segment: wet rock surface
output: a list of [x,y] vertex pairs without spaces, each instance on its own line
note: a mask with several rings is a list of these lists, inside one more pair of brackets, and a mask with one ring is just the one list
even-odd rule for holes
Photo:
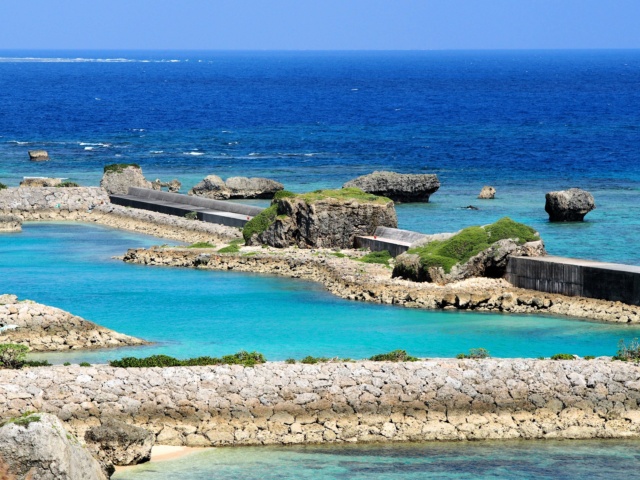
[[377,171],[370,174],[359,177],[344,184],[342,188],[348,188],[355,187],[372,194],[386,197],[398,202],[428,202],[431,195],[439,189],[440,185],[437,175],[433,174],[400,174],[393,172]]
[[546,194],[545,210],[549,215],[549,220],[553,222],[568,222],[583,221],[585,215],[596,208],[593,196],[587,191],[576,188],[572,188],[567,190],[561,191],[550,192]]

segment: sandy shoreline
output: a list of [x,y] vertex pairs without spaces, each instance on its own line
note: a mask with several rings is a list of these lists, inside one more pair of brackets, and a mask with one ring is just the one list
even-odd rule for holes
[[[175,460],[207,449],[203,447],[173,446],[165,445],[157,445],[152,448],[150,463],[158,463],[166,461]],[[126,471],[136,467],[137,466],[116,466],[116,472]]]

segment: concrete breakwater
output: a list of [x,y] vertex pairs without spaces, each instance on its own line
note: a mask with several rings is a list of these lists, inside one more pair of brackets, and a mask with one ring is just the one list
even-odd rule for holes
[[[498,279],[477,278],[441,286],[429,283],[419,283],[391,278],[391,270],[379,265],[366,264],[347,257],[337,258],[328,250],[306,250],[290,249],[271,251],[259,248],[243,250],[244,254],[224,255],[198,250],[152,248],[128,250],[123,261],[141,264],[264,273],[311,280],[321,283],[333,294],[346,299],[429,309],[445,308],[495,312],[526,313],[544,313],[618,323],[640,323],[640,307],[617,302],[577,297],[573,297],[516,288],[504,280]],[[342,254],[352,253],[356,260],[362,252],[350,252],[343,250]]]
[[102,417],[116,418],[145,428],[155,433],[158,444],[202,446],[351,442],[541,438],[615,438],[640,436],[640,367],[630,363],[605,360],[577,360],[569,361],[502,359],[466,360],[442,359],[404,363],[354,362],[309,365],[269,363],[250,368],[228,366],[125,369],[102,366],[89,367],[69,366],[44,367],[22,370],[0,370],[0,418],[14,417],[28,410],[53,413],[63,420],[74,433],[82,438],[87,429],[100,423]]

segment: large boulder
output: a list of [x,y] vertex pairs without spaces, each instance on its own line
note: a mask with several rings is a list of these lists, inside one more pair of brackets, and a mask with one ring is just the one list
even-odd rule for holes
[[495,198],[496,190],[494,187],[490,186],[483,186],[479,195],[478,194],[478,199],[493,199]]
[[151,457],[151,451],[155,441],[155,434],[143,428],[127,424],[118,420],[108,418],[102,420],[102,425],[90,428],[85,434],[85,443],[104,464],[112,464],[118,466],[134,465],[149,461]]
[[445,284],[475,277],[502,278],[505,274],[509,257],[513,255],[522,256],[541,256],[546,254],[543,243],[538,234],[531,228],[513,221],[505,217],[494,224],[478,227],[469,227],[446,239],[433,241],[410,249],[396,258],[392,276],[419,282],[430,282],[440,284]]
[[399,174],[394,172],[380,171],[374,171],[376,172],[356,178],[344,184],[342,188],[358,188],[368,193],[386,197],[398,202],[428,202],[431,195],[439,189],[440,185],[437,175],[433,174]]
[[18,232],[22,230],[21,225],[22,225],[22,221],[20,217],[13,215],[4,215],[0,214],[0,232]]
[[104,167],[104,173],[102,178],[100,184],[109,194],[122,195],[127,195],[129,187],[152,188],[152,182],[148,181],[144,176],[141,167],[135,164],[112,164]]
[[224,181],[218,176],[214,175],[209,175],[196,185],[189,191],[189,195],[194,195],[214,199],[224,200],[229,199],[239,199],[262,198],[269,199],[273,198],[276,192],[283,190],[284,186],[280,183],[270,179],[264,178],[231,177]]
[[24,480],[30,479],[47,480],[107,480],[107,476],[103,471],[99,462],[65,428],[60,420],[54,415],[42,413],[28,415],[7,421],[0,429],[0,478]]
[[397,218],[393,202],[387,198],[367,194],[357,189],[344,189],[342,190],[326,190],[297,195],[293,194],[276,199],[272,205],[245,225],[243,235],[248,244],[264,244],[281,248],[296,245],[301,248],[353,248],[355,237],[373,235],[378,226],[397,228]]
[[50,160],[49,156],[47,151],[43,150],[32,150],[27,152],[31,161],[46,161]]
[[62,179],[58,178],[36,177],[28,177],[23,179],[20,183],[19,187],[54,187],[58,186],[62,183]]
[[583,221],[585,215],[596,208],[594,198],[589,192],[576,188],[572,188],[567,190],[550,192],[546,194],[545,210],[549,215],[549,220],[553,222]]

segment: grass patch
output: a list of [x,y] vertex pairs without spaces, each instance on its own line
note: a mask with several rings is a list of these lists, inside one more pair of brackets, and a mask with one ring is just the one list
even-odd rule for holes
[[591,360],[595,359],[595,356],[591,355],[587,355],[582,358],[585,360]]
[[193,211],[191,212],[189,212],[184,215],[185,218],[191,220],[196,220],[198,219],[197,214],[197,212]]
[[413,362],[418,361],[418,358],[407,354],[406,350],[395,350],[388,353],[374,355],[368,359],[374,361],[379,361],[402,362]]
[[420,257],[420,262],[424,268],[435,267],[442,267],[445,272],[449,274],[454,265],[467,262],[472,257],[491,246],[491,244],[503,239],[515,239],[519,245],[540,239],[535,230],[521,223],[515,222],[507,217],[505,217],[492,224],[484,227],[474,226],[466,228],[449,239],[442,241],[434,241],[420,247],[409,249],[407,253],[416,254]]
[[392,257],[389,251],[383,250],[384,251],[370,252],[357,260],[366,263],[376,264],[380,264],[388,266],[390,261]]
[[43,360],[39,361],[35,360],[25,360],[22,365],[22,367],[36,367],[51,366],[51,363],[47,360]]
[[11,418],[1,424],[0,423],[0,427],[9,424],[14,424],[28,428],[29,424],[41,421],[41,416],[36,414],[33,412],[28,411],[23,414],[19,417]]
[[350,201],[354,200],[369,203],[386,204],[392,201],[388,198],[367,193],[357,188],[342,188],[344,189],[326,190],[318,190],[307,193],[295,195],[298,198],[304,200],[308,205],[322,200],[329,199],[344,201]]
[[232,244],[218,250],[217,252],[220,253],[227,253],[232,254],[239,253],[240,249],[238,245],[236,244]]
[[240,365],[248,367],[267,362],[265,358],[261,353],[241,351],[231,355],[227,355],[220,358],[205,356],[182,360],[165,355],[155,355],[143,358],[131,357],[126,357],[119,360],[114,360],[109,362],[109,366],[124,368],[172,367],[175,366],[197,366],[220,365]]
[[197,242],[188,246],[187,248],[215,248],[215,245],[210,243],[211,242]]
[[572,354],[562,353],[558,353],[560,354],[555,354],[550,357],[551,360],[574,360],[574,356]]
[[481,359],[490,358],[489,351],[483,348],[471,348],[468,354],[462,353],[456,355],[456,359]]
[[115,173],[121,173],[125,168],[129,167],[133,167],[139,169],[141,168],[138,164],[134,163],[127,164],[125,163],[115,163],[117,164],[113,164],[105,165],[103,170],[105,174],[106,173],[108,172]]
[[341,252],[331,252],[328,254],[338,258],[344,258],[348,256]]
[[81,186],[77,183],[70,181],[64,181],[57,185],[56,187],[61,188],[65,188],[77,187]]
[[290,191],[285,190],[281,190],[281,191],[276,192],[273,198],[274,202],[275,201],[286,198],[291,198],[296,196],[296,194]]
[[261,212],[246,223],[243,229],[242,234],[245,242],[248,243],[251,238],[254,234],[259,234],[265,231],[275,220],[278,214],[277,211],[277,205],[274,204]]

